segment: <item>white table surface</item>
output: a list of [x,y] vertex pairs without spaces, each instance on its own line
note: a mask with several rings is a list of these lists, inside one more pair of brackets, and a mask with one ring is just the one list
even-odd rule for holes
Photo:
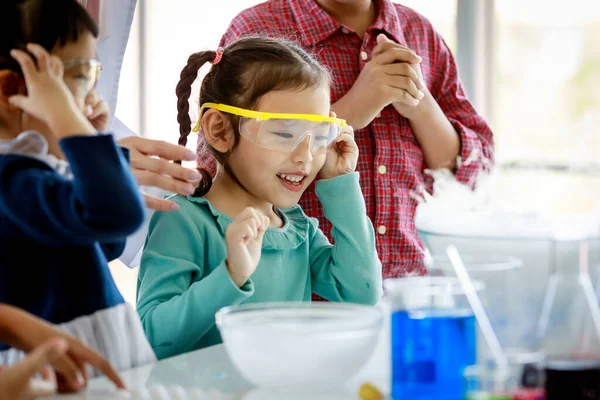
[[54,399],[61,400],[69,399],[73,400],[128,399],[154,399],[155,397],[141,397],[142,388],[151,388],[155,385],[163,385],[168,389],[177,385],[187,389],[198,388],[211,394],[209,399],[242,399],[246,400],[263,399],[302,399],[309,395],[311,399],[325,399],[329,400],[357,398],[358,389],[361,384],[368,381],[374,384],[385,393],[390,393],[390,345],[389,318],[385,318],[386,322],[377,347],[370,360],[360,372],[342,389],[319,395],[313,392],[300,394],[296,389],[293,393],[272,392],[266,389],[255,388],[240,375],[228,356],[223,345],[214,346],[163,360],[153,364],[122,372],[121,375],[127,386],[131,391],[131,395],[116,392],[113,384],[103,377],[90,380],[87,390],[78,394],[66,396],[55,396]]

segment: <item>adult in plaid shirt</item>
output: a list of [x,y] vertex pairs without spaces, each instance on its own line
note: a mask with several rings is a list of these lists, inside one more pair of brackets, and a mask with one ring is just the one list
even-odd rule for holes
[[[331,69],[334,79],[332,92],[333,110],[355,128],[356,141],[360,149],[358,169],[369,215],[377,232],[377,248],[383,267],[383,278],[424,273],[424,247],[415,228],[414,217],[417,203],[410,194],[430,186],[424,173],[425,169],[450,168],[460,181],[472,184],[477,172],[492,161],[494,149],[492,132],[467,99],[460,83],[454,58],[442,38],[427,19],[410,8],[384,0],[271,0],[243,11],[232,21],[221,42],[222,47],[242,36],[256,34],[283,37],[294,40],[316,55],[317,59]],[[331,226],[323,216],[320,204],[313,190],[308,189],[299,203],[308,215],[318,217],[323,231],[329,234]],[[199,163],[206,167],[214,166],[211,156],[200,151]]]

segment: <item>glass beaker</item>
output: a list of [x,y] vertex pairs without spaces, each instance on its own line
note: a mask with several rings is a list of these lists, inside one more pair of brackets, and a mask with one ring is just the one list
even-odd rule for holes
[[[480,298],[493,328],[504,351],[511,349],[526,349],[533,350],[535,346],[534,334],[536,321],[531,322],[530,311],[539,313],[538,309],[532,310],[525,304],[521,296],[526,289],[521,276],[522,261],[513,257],[489,255],[467,255],[462,259],[471,279],[482,282],[485,286],[485,291],[481,293]],[[428,269],[431,276],[437,276],[456,277],[456,272],[447,256],[439,254],[432,257],[431,265]],[[486,342],[481,339],[478,348],[479,361],[483,362],[491,356]]]
[[[545,370],[546,376],[546,395],[548,400],[557,400],[600,399],[600,311],[588,271],[588,242],[582,239],[579,243],[579,265],[574,265],[556,256],[554,262],[553,269],[539,322],[538,337],[540,347],[546,354]],[[568,241],[556,241],[556,255],[561,254],[560,247],[568,245]]]
[[[422,400],[426,399],[447,400],[460,400],[463,368],[476,363],[476,321],[459,280],[451,277],[412,277],[410,278],[389,279],[384,282],[385,297],[391,309],[392,395],[393,399],[405,399]],[[480,291],[484,285],[474,280],[475,290]]]
[[543,373],[544,354],[540,352],[533,352],[529,353],[506,353],[507,365],[499,365],[491,360],[483,364],[466,367],[464,373],[464,399],[469,400],[544,400]]

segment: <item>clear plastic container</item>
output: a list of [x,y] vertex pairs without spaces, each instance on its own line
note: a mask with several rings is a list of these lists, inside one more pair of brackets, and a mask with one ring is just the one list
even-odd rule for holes
[[268,387],[305,387],[309,385],[317,387],[335,387],[342,386],[364,366],[372,355],[380,335],[383,322],[383,312],[381,308],[344,303],[265,303],[241,305],[224,308],[217,313],[216,320],[227,352],[233,363],[245,378],[259,386]]
[[543,370],[544,364],[544,354],[540,352],[532,352],[530,353],[506,353],[508,364],[504,366],[499,366],[490,361],[483,364],[466,367],[464,373],[464,399],[469,400],[544,400],[544,374]]
[[[522,282],[523,265],[519,259],[512,257],[488,255],[464,256],[463,261],[471,279],[482,282],[486,288],[479,296],[502,348],[506,351],[533,351],[535,347],[535,338],[531,337],[530,333],[537,321],[530,319],[521,300],[524,288]],[[455,270],[446,255],[436,255],[428,269],[431,276],[437,276],[456,277]],[[478,335],[479,340],[478,351],[478,361],[483,362],[491,356],[489,349],[482,335]]]

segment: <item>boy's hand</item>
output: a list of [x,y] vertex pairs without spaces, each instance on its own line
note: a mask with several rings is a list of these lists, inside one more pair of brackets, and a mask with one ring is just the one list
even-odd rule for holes
[[[0,369],[0,400],[27,400],[50,395],[56,392],[56,379],[51,368],[47,366],[55,361],[67,351],[68,345],[66,341],[61,339],[53,339],[39,346],[21,362],[10,367]],[[33,378],[39,373],[42,375],[42,380]]]
[[225,235],[227,251],[227,268],[234,283],[239,287],[243,286],[256,269],[261,257],[263,237],[270,223],[269,218],[263,215],[253,208],[249,207],[239,214],[228,228]]
[[326,160],[324,165],[320,171],[320,177],[324,179],[334,178],[334,177],[354,172],[356,168],[359,152],[358,147],[354,139],[354,133],[352,127],[346,126],[341,132],[334,145],[328,152]]
[[[377,38],[377,45],[374,49],[372,55],[373,58],[379,55],[388,54],[391,58],[393,63],[403,63],[413,69],[416,74],[410,74],[411,83],[407,81],[405,86],[402,89],[406,91],[410,96],[406,96],[400,101],[393,102],[392,104],[399,114],[410,120],[414,118],[420,105],[422,104],[421,100],[429,93],[423,81],[422,71],[420,66],[420,62],[415,63],[409,53],[416,55],[412,50],[392,41],[383,34],[379,34]],[[399,55],[397,57],[391,56],[393,54]]]
[[48,124],[54,135],[58,138],[84,134],[91,134],[96,132],[78,108],[74,98],[63,79],[63,63],[58,57],[50,55],[44,48],[36,44],[28,44],[27,49],[35,56],[35,63],[30,55],[23,51],[15,49],[11,51],[11,56],[16,59],[21,67],[27,88],[27,95],[17,95],[9,97],[9,102],[16,107]]
[[85,99],[84,112],[85,115],[95,129],[96,131],[105,133],[107,132],[110,114],[110,110],[108,105],[104,99],[93,90]]

